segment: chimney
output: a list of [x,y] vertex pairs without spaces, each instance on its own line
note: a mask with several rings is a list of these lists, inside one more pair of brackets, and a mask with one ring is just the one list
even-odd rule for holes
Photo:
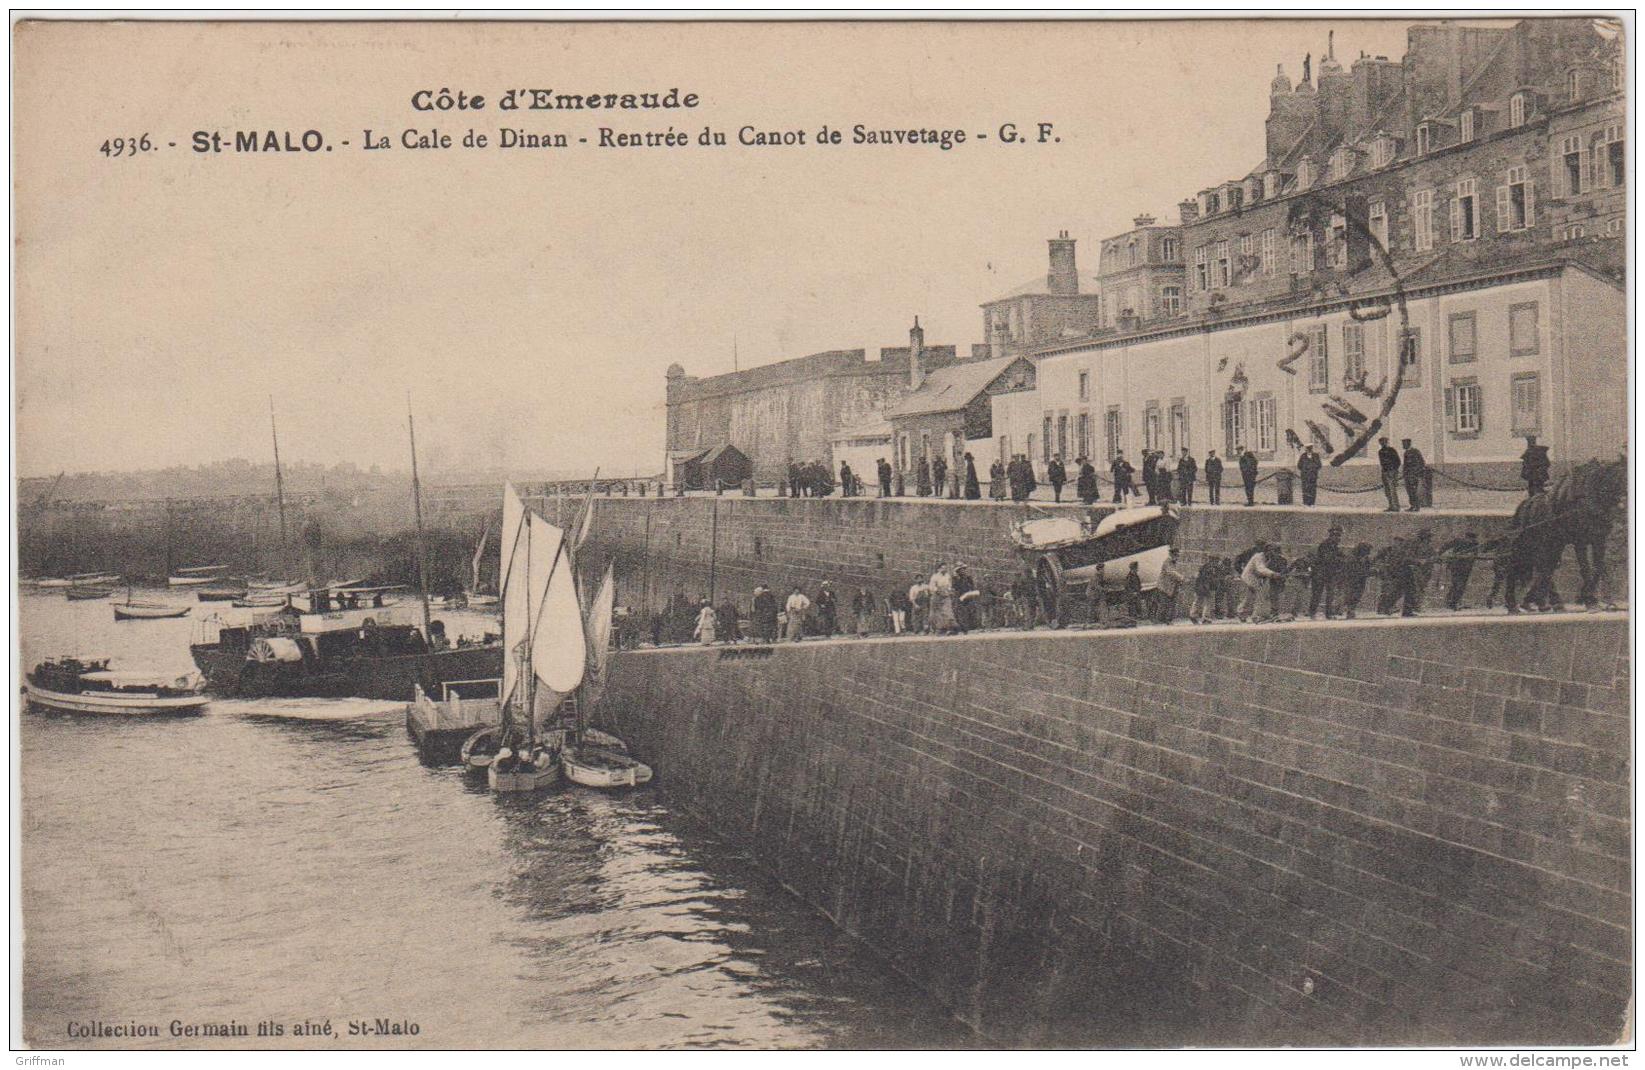
[[1193,199],[1185,199],[1179,203],[1179,217],[1181,225],[1186,225],[1195,221],[1199,216],[1199,210],[1197,200]]
[[911,390],[917,390],[922,386],[925,379],[925,372],[923,364],[924,334],[916,316],[909,334],[909,384]]
[[1143,228],[1152,226],[1156,223],[1156,218],[1149,214],[1142,214],[1134,217],[1133,222],[1134,227],[1139,228]]
[[1059,237],[1049,240],[1049,269],[1047,278],[1049,294],[1063,296],[1078,295],[1079,289],[1075,252],[1075,240],[1068,236],[1068,231],[1059,231]]

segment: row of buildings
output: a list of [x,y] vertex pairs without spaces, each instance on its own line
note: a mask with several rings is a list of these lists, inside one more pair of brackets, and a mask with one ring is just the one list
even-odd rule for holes
[[[1557,463],[1617,454],[1627,439],[1624,45],[1614,24],[1587,18],[1526,19],[1508,28],[1452,22],[1412,27],[1403,59],[1361,55],[1345,68],[1329,38],[1316,73],[1310,56],[1294,84],[1281,68],[1271,80],[1263,157],[1254,167],[1182,201],[1174,225],[1141,214],[1127,232],[1102,240],[1097,274],[1079,273],[1075,240],[1065,232],[1050,240],[1047,275],[982,305],[984,342],[969,347],[927,346],[917,320],[906,347],[826,353],[700,380],[668,369],[668,447],[671,466],[731,443],[753,460],[757,478],[776,478],[791,460],[830,457],[869,472],[878,456],[909,472],[921,456],[974,454],[979,467],[1024,452],[1042,468],[1053,455],[1105,465],[1117,452],[1253,449],[1266,464],[1291,464],[1305,443],[1338,460],[1370,432],[1414,440],[1430,461],[1463,478],[1505,479],[1530,433],[1551,446]],[[1373,464],[1374,442],[1345,463]]]

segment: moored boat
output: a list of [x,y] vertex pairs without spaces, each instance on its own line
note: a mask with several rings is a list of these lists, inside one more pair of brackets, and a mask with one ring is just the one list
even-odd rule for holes
[[201,602],[212,601],[233,601],[247,598],[248,592],[247,587],[225,584],[213,584],[197,587],[196,592],[197,597]]
[[113,587],[77,585],[67,588],[66,595],[67,599],[80,601],[109,598],[114,592]]
[[135,620],[175,619],[188,615],[191,607],[166,605],[162,603],[134,601],[129,601],[113,603],[114,617],[117,621]]
[[168,585],[173,587],[200,586],[221,582],[228,567],[220,565],[211,565],[176,569],[174,574],[168,575]]
[[608,566],[600,586],[590,604],[586,617],[589,652],[588,670],[578,694],[566,702],[572,713],[561,756],[566,779],[581,786],[606,789],[641,786],[652,779],[653,769],[628,754],[626,744],[620,737],[587,726],[588,713],[597,706],[603,693],[610,653],[615,591],[613,569]]
[[175,678],[150,670],[110,670],[108,658],[58,657],[43,662],[27,675],[23,694],[31,707],[65,713],[124,716],[145,716],[198,714],[209,701],[198,672]]
[[561,760],[567,780],[578,785],[597,788],[636,787],[649,782],[654,774],[651,768],[619,750],[593,744],[585,737],[581,742],[567,744],[562,751]]

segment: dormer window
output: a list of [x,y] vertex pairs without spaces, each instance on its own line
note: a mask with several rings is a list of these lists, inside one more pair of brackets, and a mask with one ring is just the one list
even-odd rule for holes
[[1237,185],[1230,185],[1225,189],[1226,206],[1229,211],[1236,211],[1242,207],[1243,195],[1243,188]]
[[1430,124],[1424,123],[1417,128],[1416,136],[1417,146],[1416,151],[1419,156],[1427,155],[1431,151],[1432,143],[1431,128]]
[[1581,100],[1581,72],[1577,69],[1571,69],[1566,76],[1566,98],[1569,103],[1575,103]]
[[1471,142],[1475,135],[1475,114],[1471,108],[1462,112],[1460,116],[1460,140],[1464,143]]
[[1509,127],[1516,128],[1524,125],[1531,111],[1531,103],[1528,93],[1521,91],[1511,96],[1509,104]]
[[1312,186],[1314,178],[1312,161],[1306,159],[1300,162],[1297,172],[1297,186],[1299,190],[1305,190]]
[[1281,188],[1282,177],[1279,171],[1269,171],[1264,174],[1263,178],[1264,196],[1269,199],[1279,196]]
[[1346,146],[1338,148],[1331,157],[1331,175],[1333,180],[1343,180],[1352,172],[1354,155],[1352,150]]
[[1388,167],[1393,161],[1395,144],[1393,138],[1384,135],[1378,137],[1372,144],[1371,150],[1373,166],[1377,168]]
[[1207,206],[1207,214],[1215,214],[1221,210],[1219,194],[1209,192],[1206,196]]

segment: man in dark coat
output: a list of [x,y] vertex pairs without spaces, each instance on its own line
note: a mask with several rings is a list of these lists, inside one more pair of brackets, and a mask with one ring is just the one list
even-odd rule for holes
[[1055,455],[1047,466],[1047,478],[1053,488],[1055,502],[1060,502],[1061,491],[1067,480],[1066,469],[1060,459],[1060,455]]
[[1408,550],[1403,536],[1395,536],[1390,545],[1378,551],[1369,561],[1380,582],[1377,609],[1378,614],[1387,615],[1392,613],[1400,598],[1402,591],[1404,561],[1408,558]]
[[1142,482],[1147,495],[1147,505],[1157,504],[1158,498],[1158,483],[1157,479],[1158,459],[1156,452],[1148,449],[1144,456],[1141,472]]
[[1212,504],[1220,504],[1223,469],[1223,462],[1217,455],[1216,450],[1210,450],[1204,466],[1204,473],[1207,486],[1208,501]]
[[961,562],[956,564],[952,577],[955,619],[960,632],[967,632],[977,627],[977,616],[979,593],[977,585],[965,563]]
[[741,638],[740,625],[740,612],[734,601],[728,599],[715,610],[716,616],[717,638],[723,641],[733,642]]
[[1543,493],[1549,480],[1551,467],[1548,447],[1538,445],[1536,435],[1526,435],[1526,448],[1521,457],[1521,477],[1526,483],[1528,496]]
[[789,496],[795,498],[800,497],[800,466],[791,459],[788,463],[788,478]]
[[1318,480],[1322,462],[1313,445],[1309,444],[1305,448],[1297,463],[1298,473],[1301,485],[1303,506],[1313,506],[1316,502]]
[[1309,603],[1309,615],[1310,619],[1316,618],[1323,595],[1325,617],[1329,620],[1334,616],[1333,604],[1344,561],[1344,556],[1340,543],[1343,528],[1334,524],[1329,530],[1327,537],[1316,548],[1313,556],[1311,576],[1312,584]]
[[752,604],[751,621],[756,633],[756,637],[764,642],[773,642],[777,639],[778,617],[778,608],[774,595],[763,585],[756,588]]
[[931,473],[927,458],[921,456],[916,467],[916,487],[917,495],[922,497],[931,495]]
[[1372,572],[1371,554],[1372,546],[1362,541],[1344,561],[1340,574],[1343,596],[1343,610],[1346,619],[1354,619]]
[[1117,452],[1110,465],[1112,480],[1114,487],[1113,504],[1124,504],[1125,499],[1131,492],[1131,478],[1134,468],[1124,457],[1123,452]]
[[1398,501],[1398,486],[1401,462],[1399,452],[1392,447],[1388,438],[1384,437],[1380,441],[1378,456],[1382,483],[1387,502],[1386,512],[1400,512]]
[[1258,460],[1254,453],[1247,448],[1242,447],[1238,463],[1246,497],[1246,506],[1253,506],[1258,473]]
[[940,497],[944,496],[947,483],[948,462],[940,452],[932,461],[932,482],[935,496]]
[[883,457],[877,460],[877,473],[880,486],[880,497],[884,498],[892,496],[892,469],[890,465]]
[[1094,467],[1086,457],[1082,456],[1077,461],[1079,467],[1076,489],[1081,502],[1088,506],[1093,505],[1099,495],[1098,479]]
[[1475,531],[1468,531],[1460,538],[1451,540],[1441,547],[1440,556],[1448,565],[1447,607],[1452,610],[1460,609],[1476,558],[1480,552],[1480,545]]
[[980,486],[973,456],[968,451],[964,456],[965,469],[964,480],[963,497],[968,500],[980,500]]
[[840,477],[841,497],[847,497],[854,496],[856,488],[854,475],[848,463],[842,461],[840,468]]
[[1190,506],[1193,502],[1193,489],[1198,476],[1198,464],[1188,447],[1183,447],[1180,461],[1177,465],[1177,473],[1181,503]]
[[830,582],[825,580],[822,583],[814,603],[821,633],[825,636],[835,635],[838,631],[838,608],[836,598]]
[[1412,444],[1412,440],[1408,438],[1401,441],[1404,448],[1403,465],[1403,477],[1409,503],[1408,511],[1418,512],[1423,504],[1425,476],[1427,468],[1423,454]]

